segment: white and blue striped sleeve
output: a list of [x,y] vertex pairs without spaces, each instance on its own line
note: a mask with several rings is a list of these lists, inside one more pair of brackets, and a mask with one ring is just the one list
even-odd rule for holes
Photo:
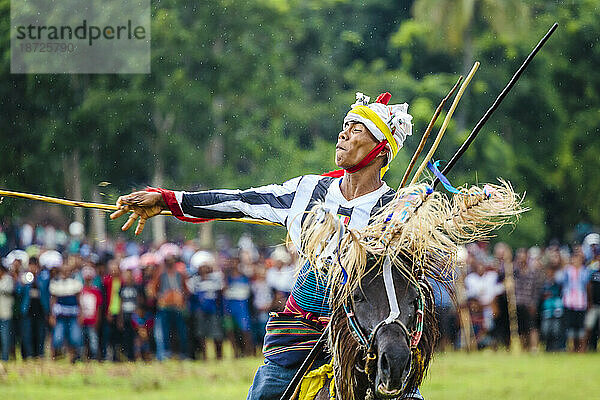
[[194,192],[160,190],[165,201],[174,215],[181,220],[193,222],[202,222],[207,219],[220,219],[249,217],[268,221],[284,225],[294,199],[298,185],[302,177],[297,177],[279,185],[275,184],[244,190],[214,190]]

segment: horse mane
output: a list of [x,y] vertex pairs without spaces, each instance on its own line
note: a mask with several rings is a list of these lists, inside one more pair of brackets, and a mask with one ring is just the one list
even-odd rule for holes
[[[336,309],[351,296],[366,273],[368,254],[383,259],[386,255],[407,279],[415,283],[421,275],[427,276],[449,288],[452,284],[457,261],[457,249],[459,245],[489,239],[494,231],[507,224],[514,224],[521,213],[528,210],[522,207],[522,197],[515,193],[508,182],[500,181],[500,185],[486,184],[483,189],[476,186],[459,188],[459,192],[450,199],[440,192],[433,191],[427,184],[417,184],[399,190],[393,200],[379,210],[364,229],[358,230],[345,229],[337,216],[327,211],[323,203],[317,203],[306,215],[301,234],[301,255],[317,273],[317,277],[324,277],[331,292],[331,309]],[[337,242],[336,260],[332,253],[324,255],[323,251],[331,241]],[[346,283],[340,287],[339,283],[346,279]],[[324,260],[325,256],[334,259]]]
[[[329,350],[332,354],[334,371],[334,376],[336,383],[336,397],[343,400],[348,399],[354,399],[354,388],[359,385],[360,376],[356,367],[361,360],[361,356],[357,342],[350,330],[346,316],[343,310],[339,309],[331,315],[330,326],[330,332],[328,346]],[[344,382],[344,384],[338,384],[338,382]]]

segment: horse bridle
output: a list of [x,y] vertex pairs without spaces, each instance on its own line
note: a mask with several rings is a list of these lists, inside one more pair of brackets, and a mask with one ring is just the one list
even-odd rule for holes
[[370,378],[371,374],[368,367],[376,360],[377,354],[374,348],[377,332],[384,326],[392,324],[398,325],[403,333],[412,352],[416,349],[422,336],[423,330],[425,301],[423,291],[421,287],[424,281],[424,276],[421,274],[414,285],[418,293],[416,313],[415,329],[411,332],[399,318],[400,312],[396,296],[392,275],[392,269],[391,260],[386,255],[383,265],[383,275],[386,293],[390,307],[390,313],[388,317],[377,324],[370,333],[365,334],[365,332],[360,326],[350,302],[344,303],[343,306],[351,332],[359,344],[366,352],[366,356],[365,371]]

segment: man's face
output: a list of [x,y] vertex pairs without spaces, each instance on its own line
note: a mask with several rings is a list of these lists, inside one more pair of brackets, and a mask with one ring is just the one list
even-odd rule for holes
[[580,246],[576,246],[575,248],[574,246],[573,253],[571,259],[571,263],[578,266],[578,265],[582,265],[584,263],[585,257],[582,250]]
[[[362,123],[345,123],[344,130],[339,133],[336,148],[336,166],[346,169],[353,167],[361,161],[378,143],[376,139]],[[379,157],[386,157],[380,154],[374,162],[378,162]]]
[[478,275],[482,276],[485,272],[485,266],[481,261],[477,261],[475,265],[475,271]]
[[176,262],[175,258],[171,256],[167,256],[165,259],[165,265],[168,270],[173,270]]
[[131,270],[127,270],[124,275],[125,280],[124,278],[126,284],[131,284],[133,281],[133,274]]
[[112,261],[109,267],[110,275],[114,277],[118,276],[120,274],[119,265],[116,261]]
[[210,264],[205,264],[201,266],[200,266],[198,271],[201,277],[202,276],[204,278],[206,277],[212,272],[213,268]]
[[22,267],[22,263],[20,259],[15,259],[12,264],[12,270],[16,272],[14,273],[19,273]]
[[40,264],[34,262],[29,264],[29,270],[34,274],[38,274],[41,270]]
[[59,272],[59,277],[63,279],[65,279],[69,277],[70,273],[70,267],[67,265],[69,264],[64,264],[60,267]]

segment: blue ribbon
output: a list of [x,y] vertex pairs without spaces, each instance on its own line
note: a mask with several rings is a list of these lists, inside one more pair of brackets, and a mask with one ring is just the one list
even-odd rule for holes
[[341,267],[341,271],[343,276],[340,285],[344,285],[347,283],[348,279],[348,274],[344,267],[343,266],[341,261],[340,250],[342,238],[341,234],[338,242],[338,246],[336,252],[339,265]]
[[343,278],[341,284],[341,285],[345,285],[346,284],[348,280],[348,276],[347,272],[344,267],[341,267],[342,275],[343,273]]
[[433,163],[429,162],[428,161],[427,166],[432,172],[440,181],[446,190],[452,193],[456,194],[460,193],[460,191],[453,187],[445,176],[438,170],[440,161],[438,160]]
[[340,251],[341,239],[338,244],[337,254],[338,262],[341,268],[342,276],[343,274],[341,285],[345,285],[347,283],[348,279],[348,274],[342,264],[340,255]]

